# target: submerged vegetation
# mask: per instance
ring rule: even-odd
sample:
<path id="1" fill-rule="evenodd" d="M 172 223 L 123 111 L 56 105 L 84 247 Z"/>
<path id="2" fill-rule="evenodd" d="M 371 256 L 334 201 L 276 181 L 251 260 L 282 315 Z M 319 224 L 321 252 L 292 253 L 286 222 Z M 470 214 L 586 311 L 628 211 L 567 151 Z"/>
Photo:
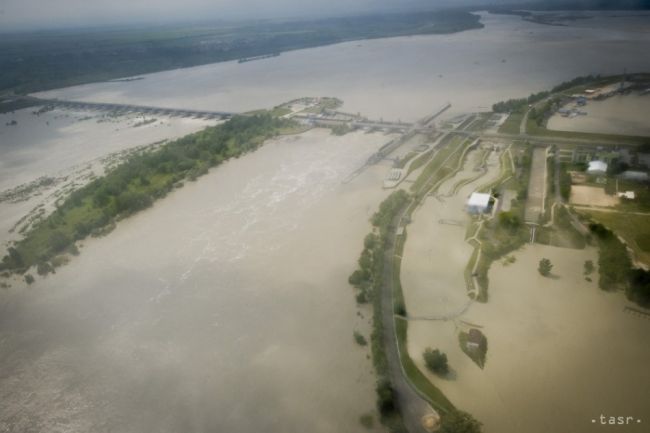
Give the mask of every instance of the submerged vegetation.
<path id="1" fill-rule="evenodd" d="M 99 235 L 111 229 L 117 220 L 149 207 L 156 200 L 163 197 L 187 180 L 194 180 L 229 158 L 236 157 L 257 148 L 267 139 L 276 135 L 294 131 L 297 125 L 292 121 L 278 118 L 266 113 L 249 116 L 237 116 L 225 123 L 184 137 L 153 150 L 138 152 L 123 164 L 70 195 L 51 215 L 27 232 L 24 238 L 8 249 L 8 253 L 0 264 L 0 269 L 21 272 L 35 265 L 39 274 L 48 274 L 58 264 L 64 263 L 56 257 L 66 253 L 77 254 L 76 242 L 90 235 Z"/>
<path id="2" fill-rule="evenodd" d="M 381 421 L 393 431 L 400 431 L 402 423 L 388 371 L 388 362 L 386 358 L 382 317 L 382 299 L 381 292 L 384 282 L 384 254 L 390 243 L 389 228 L 392 222 L 401 210 L 409 201 L 409 196 L 405 191 L 400 190 L 393 193 L 381 203 L 379 210 L 372 217 L 373 232 L 366 236 L 363 249 L 358 262 L 359 268 L 353 272 L 348 281 L 357 289 L 357 302 L 361 298 L 363 302 L 371 301 L 373 305 L 373 330 L 371 336 L 372 361 L 378 378 L 376 387 L 377 397 L 377 408 L 381 416 Z"/>
<path id="3" fill-rule="evenodd" d="M 598 263 L 599 275 L 599 287 L 604 290 L 624 290 L 628 299 L 643 307 L 650 308 L 650 271 L 633 268 L 628 253 L 626 245 L 611 231 L 600 223 L 590 223 L 589 229 L 596 238 L 599 245 L 599 259 Z M 585 264 L 585 274 L 587 274 L 587 268 L 592 269 L 594 268 Z"/>

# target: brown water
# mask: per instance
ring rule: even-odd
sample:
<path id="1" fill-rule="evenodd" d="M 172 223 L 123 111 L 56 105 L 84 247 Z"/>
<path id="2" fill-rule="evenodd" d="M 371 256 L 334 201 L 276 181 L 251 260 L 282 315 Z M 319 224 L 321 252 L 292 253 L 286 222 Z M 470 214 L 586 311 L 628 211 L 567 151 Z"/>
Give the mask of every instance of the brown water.
<path id="1" fill-rule="evenodd" d="M 514 255 L 516 263 L 505 266 L 499 261 L 490 270 L 490 301 L 486 304 L 474 304 L 461 319 L 480 327 L 489 340 L 486 367 L 480 370 L 460 349 L 457 337 L 458 327 L 468 329 L 462 322 L 415 322 L 408 330 L 414 341 L 409 343 L 409 349 L 422 369 L 428 375 L 419 355 L 426 346 L 437 347 L 447 353 L 452 372 L 451 379 L 442 379 L 429 375 L 434 382 L 455 403 L 473 414 L 484 423 L 486 432 L 515 432 L 544 433 L 549 431 L 587 433 L 603 430 L 639 433 L 647 431 L 647 402 L 650 397 L 647 386 L 650 381 L 647 364 L 650 353 L 647 336 L 649 324 L 647 319 L 623 312 L 627 303 L 621 293 L 609 293 L 599 290 L 596 282 L 587 282 L 581 272 L 585 260 L 597 261 L 597 251 L 593 249 L 577 250 L 536 245 L 526 247 Z M 605 426 L 599 425 L 601 413 L 606 416 L 631 416 L 635 421 L 629 425 Z M 535 270 L 541 258 L 549 258 L 554 265 L 552 278 L 541 277 Z"/>
<path id="2" fill-rule="evenodd" d="M 44 96 L 95 101 L 136 103 L 162 106 L 243 111 L 273 106 L 301 96 L 337 96 L 345 101 L 344 110 L 362 113 L 373 118 L 412 120 L 429 115 L 448 101 L 454 104 L 449 114 L 488 109 L 495 102 L 509 98 L 526 96 L 577 76 L 593 73 L 603 74 L 650 70 L 650 33 L 636 31 L 640 25 L 650 30 L 650 17 L 642 19 L 632 31 L 627 31 L 616 18 L 599 18 L 597 28 L 562 27 L 535 24 L 521 20 L 517 17 L 482 14 L 483 29 L 448 35 L 417 36 L 352 42 L 311 49 L 283 53 L 278 57 L 246 63 L 228 62 L 146 75 L 144 80 L 91 84 L 47 92 Z"/>
<path id="3" fill-rule="evenodd" d="M 360 329 L 368 335 L 367 318 L 358 318 L 347 277 L 355 265 L 369 218 L 386 193 L 380 189 L 388 167 L 374 167 L 345 186 L 340 182 L 389 137 L 357 134 L 337 138 L 316 130 L 299 138 L 283 138 L 250 155 L 232 161 L 156 204 L 153 208 L 123 222 L 106 238 L 90 241 L 70 265 L 27 289 L 18 284 L 0 295 L 0 430 L 20 432 L 37 431 L 141 431 L 324 432 L 361 430 L 358 415 L 374 410 L 373 377 L 367 350 L 353 344 L 352 329 Z M 485 15 L 486 29 L 441 36 L 423 36 L 355 42 L 287 53 L 275 58 L 241 64 L 232 62 L 147 75 L 146 79 L 127 83 L 102 83 L 48 92 L 53 97 L 239 111 L 268 107 L 305 95 L 337 96 L 345 100 L 345 110 L 391 119 L 411 120 L 427 115 L 449 100 L 454 105 L 450 113 L 486 109 L 497 100 L 528 94 L 581 74 L 649 69 L 650 35 L 613 28 L 585 29 L 544 26 L 523 22 L 517 18 Z M 49 150 L 35 146 L 29 180 L 42 175 Z M 486 413 L 458 398 L 466 393 L 460 387 L 449 396 L 487 421 Z"/>
<path id="4" fill-rule="evenodd" d="M 650 94 L 641 95 L 637 93 L 624 95 L 618 95 L 599 101 L 589 101 L 586 106 L 579 106 L 577 109 L 588 114 L 574 117 L 566 117 L 556 114 L 549 119 L 548 129 L 566 131 L 647 136 L 650 135 L 650 125 L 648 112 L 650 108 Z M 575 104 L 568 104 L 565 108 L 573 108 Z"/>
<path id="5" fill-rule="evenodd" d="M 345 186 L 340 181 L 365 161 L 369 154 L 388 140 L 384 135 L 360 134 L 332 138 L 327 131 L 315 130 L 301 136 L 276 139 L 255 153 L 228 163 L 173 194 L 149 210 L 119 224 L 116 230 L 105 238 L 89 241 L 72 263 L 28 289 L 19 286 L 2 293 L 1 335 L 0 426 L 1 431 L 82 431 L 159 432 L 200 431 L 275 432 L 304 431 L 323 432 L 360 430 L 359 415 L 374 410 L 374 376 L 367 350 L 353 343 L 352 330 L 359 329 L 368 337 L 368 319 L 359 319 L 347 277 L 354 268 L 370 216 L 385 193 L 381 188 L 385 167 L 372 168 Z"/>

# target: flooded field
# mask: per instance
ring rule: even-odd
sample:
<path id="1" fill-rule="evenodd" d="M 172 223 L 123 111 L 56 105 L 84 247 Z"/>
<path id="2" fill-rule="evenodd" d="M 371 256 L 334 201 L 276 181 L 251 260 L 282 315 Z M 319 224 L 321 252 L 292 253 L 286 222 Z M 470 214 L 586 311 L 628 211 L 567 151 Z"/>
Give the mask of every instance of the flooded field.
<path id="1" fill-rule="evenodd" d="M 650 354 L 650 348 L 647 344 L 648 320 L 622 311 L 627 303 L 622 294 L 602 292 L 595 282 L 587 282 L 581 273 L 585 259 L 597 262 L 596 249 L 576 250 L 537 245 L 529 246 L 515 254 L 516 262 L 507 266 L 495 262 L 490 273 L 490 300 L 488 304 L 473 304 L 463 320 L 480 326 L 488 341 L 487 362 L 483 371 L 460 350 L 455 328 L 463 323 L 424 323 L 413 328 L 413 333 L 429 333 L 428 344 L 447 352 L 454 377 L 448 380 L 434 379 L 435 383 L 458 405 L 470 411 L 485 423 L 486 432 L 528 432 L 569 431 L 577 433 L 591 433 L 595 431 L 592 421 L 602 414 L 609 416 L 631 416 L 646 422 L 649 374 L 645 362 Z M 542 257 L 549 258 L 554 266 L 551 278 L 541 277 L 536 270 L 538 262 Z M 620 427 L 625 432 L 645 432 L 647 426 L 636 424 Z"/>
<path id="2" fill-rule="evenodd" d="M 371 216 L 386 193 L 380 186 L 387 167 L 375 166 L 344 186 L 340 180 L 364 163 L 368 156 L 388 140 L 381 134 L 350 134 L 337 138 L 325 130 L 314 130 L 299 136 L 290 136 L 271 141 L 255 153 L 227 163 L 194 183 L 190 183 L 153 207 L 121 223 L 108 237 L 87 241 L 79 258 L 28 289 L 18 284 L 1 294 L 0 334 L 2 431 L 108 432 L 253 431 L 282 432 L 295 431 L 329 432 L 361 430 L 359 415 L 374 412 L 374 375 L 367 349 L 355 344 L 351 334 L 356 328 L 369 337 L 367 310 L 363 319 L 357 316 L 353 293 L 346 280 L 355 265 Z"/>
<path id="3" fill-rule="evenodd" d="M 579 110 L 588 113 L 584 115 L 580 115 L 573 117 L 564 117 L 558 114 L 553 115 L 548 121 L 548 129 L 566 131 L 646 136 L 650 135 L 650 124 L 648 120 L 648 113 L 650 109 L 650 93 L 643 95 L 633 93 L 624 95 L 616 95 L 603 100 L 589 100 L 586 106 L 578 107 Z M 564 108 L 573 108 L 575 104 L 570 104 Z"/>
<path id="4" fill-rule="evenodd" d="M 486 182 L 498 172 L 498 161 L 488 158 L 488 174 L 462 188 L 456 196 L 447 196 L 457 182 L 470 177 L 478 154 L 473 152 L 463 170 L 443 185 L 437 198 L 429 198 L 415 214 L 403 255 L 401 276 L 407 310 L 416 320 L 409 321 L 408 350 L 415 363 L 456 406 L 469 411 L 485 424 L 485 433 L 542 433 L 552 431 L 570 431 L 576 433 L 592 433 L 600 416 L 633 416 L 636 424 L 624 427 L 626 432 L 645 432 L 635 421 L 645 416 L 645 403 L 650 397 L 646 386 L 650 378 L 644 361 L 650 356 L 650 346 L 646 345 L 649 320 L 623 312 L 627 303 L 622 293 L 606 293 L 597 288 L 597 274 L 593 275 L 594 282 L 587 281 L 582 272 L 586 259 L 597 263 L 597 251 L 593 248 L 579 250 L 533 245 L 513 254 L 515 263 L 495 262 L 489 271 L 490 295 L 488 304 L 471 303 L 466 294 L 463 272 L 473 250 L 465 241 L 465 228 L 450 223 L 457 221 L 464 224 L 469 219 L 464 210 L 464 199 L 477 185 Z M 483 370 L 460 349 L 458 333 L 471 327 L 480 328 L 488 340 L 487 362 Z M 437 348 L 447 354 L 451 372 L 445 379 L 431 374 L 424 365 L 422 354 L 427 347 Z M 537 268 L 540 258 L 549 258 L 554 266 L 551 278 L 540 277 Z"/>
<path id="5" fill-rule="evenodd" d="M 477 187 L 494 179 L 499 173 L 498 155 L 492 151 L 487 163 L 487 173 L 464 186 L 457 193 L 453 192 L 454 186 L 462 181 L 475 178 L 482 173 L 476 169 L 483 157 L 482 151 L 475 150 L 470 153 L 462 170 L 455 176 L 442 184 L 436 197 L 429 197 L 413 215 L 413 221 L 408 227 L 409 236 L 404 248 L 401 272 L 401 278 L 407 310 L 410 316 L 421 317 L 453 315 L 464 310 L 469 303 L 464 278 L 464 270 L 474 250 L 471 244 L 464 242 L 467 224 L 471 220 L 465 209 L 467 198 Z M 421 353 L 410 353 L 415 360 L 421 358 Z M 413 341 L 411 334 L 409 326 L 409 341 Z"/>
<path id="6" fill-rule="evenodd" d="M 597 28 L 540 25 L 512 16 L 482 14 L 483 29 L 448 35 L 434 35 L 358 41 L 284 53 L 278 57 L 245 63 L 229 62 L 150 74 L 142 80 L 91 84 L 47 92 L 41 96 L 93 101 L 130 103 L 159 106 L 232 111 L 239 112 L 278 105 L 291 99 L 306 96 L 335 96 L 344 100 L 344 111 L 359 112 L 372 118 L 411 121 L 431 114 L 447 102 L 453 103 L 446 116 L 465 112 L 487 110 L 497 101 L 526 96 L 577 76 L 593 73 L 605 74 L 650 70 L 650 33 L 625 30 L 613 19 L 602 18 Z M 644 23 L 650 29 L 650 17 Z"/>

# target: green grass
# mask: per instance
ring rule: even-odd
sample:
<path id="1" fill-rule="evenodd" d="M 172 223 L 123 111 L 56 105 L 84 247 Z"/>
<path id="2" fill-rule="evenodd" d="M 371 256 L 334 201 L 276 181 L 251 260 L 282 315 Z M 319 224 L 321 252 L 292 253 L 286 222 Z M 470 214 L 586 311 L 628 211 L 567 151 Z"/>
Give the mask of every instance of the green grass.
<path id="1" fill-rule="evenodd" d="M 435 150 L 431 149 L 423 153 L 417 157 L 409 167 L 409 169 L 407 175 L 418 169 L 428 162 L 427 161 L 431 158 L 435 151 Z"/>
<path id="2" fill-rule="evenodd" d="M 480 131 L 484 129 L 488 121 L 491 118 L 492 114 L 491 112 L 489 113 L 481 113 L 477 115 L 475 120 L 467 129 L 467 130 L 472 131 Z"/>
<path id="3" fill-rule="evenodd" d="M 512 170 L 512 162 L 511 153 L 509 152 L 510 146 L 508 149 L 504 150 L 501 154 L 499 158 L 500 166 L 500 173 L 498 178 L 493 181 L 486 184 L 480 186 L 477 190 L 483 192 L 488 192 L 500 185 L 514 174 Z"/>
<path id="4" fill-rule="evenodd" d="M 650 252 L 650 232 L 645 232 L 647 233 L 642 233 L 636 236 L 635 241 L 635 242 L 638 246 L 643 252 Z"/>
<path id="5" fill-rule="evenodd" d="M 417 194 L 424 194 L 429 191 L 423 191 L 423 187 L 426 185 L 432 186 L 457 169 L 459 161 L 464 149 L 471 143 L 472 139 L 466 139 L 462 136 L 450 134 L 439 146 L 439 150 L 437 152 L 418 177 L 411 187 L 411 190 Z"/>
<path id="6" fill-rule="evenodd" d="M 455 409 L 453 405 L 441 391 L 431 383 L 431 382 L 419 369 L 408 354 L 407 345 L 407 332 L 408 322 L 402 319 L 396 319 L 395 323 L 398 343 L 400 351 L 403 368 L 412 383 L 421 393 L 425 395 L 433 407 L 444 412 L 449 412 Z"/>
<path id="7" fill-rule="evenodd" d="M 498 132 L 508 134 L 519 134 L 520 130 L 520 125 L 523 118 L 524 114 L 519 112 L 512 112 L 508 117 L 504 123 L 499 127 Z"/>
<path id="8" fill-rule="evenodd" d="M 472 115 L 471 115 L 466 119 L 459 125 L 457 129 L 459 130 L 463 130 L 468 127 L 468 126 L 474 122 L 476 116 Z"/>
<path id="9" fill-rule="evenodd" d="M 650 265 L 650 215 L 640 215 L 617 212 L 601 212 L 581 209 L 579 213 L 587 215 L 593 220 L 602 224 L 624 239 L 628 245 L 634 252 L 637 259 L 646 265 Z"/>

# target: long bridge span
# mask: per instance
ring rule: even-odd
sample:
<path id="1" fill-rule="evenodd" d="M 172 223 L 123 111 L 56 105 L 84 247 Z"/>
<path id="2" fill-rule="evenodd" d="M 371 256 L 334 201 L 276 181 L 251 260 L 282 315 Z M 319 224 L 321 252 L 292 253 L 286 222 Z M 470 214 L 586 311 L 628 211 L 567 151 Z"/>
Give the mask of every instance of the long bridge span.
<path id="1" fill-rule="evenodd" d="M 124 114 L 129 113 L 136 113 L 156 115 L 162 115 L 182 117 L 189 117 L 209 119 L 229 119 L 237 113 L 221 111 L 202 110 L 175 108 L 170 108 L 141 105 L 112 103 L 78 101 L 55 99 L 47 99 L 32 97 L 24 97 L 29 100 L 40 105 L 85 110 L 105 111 Z"/>

